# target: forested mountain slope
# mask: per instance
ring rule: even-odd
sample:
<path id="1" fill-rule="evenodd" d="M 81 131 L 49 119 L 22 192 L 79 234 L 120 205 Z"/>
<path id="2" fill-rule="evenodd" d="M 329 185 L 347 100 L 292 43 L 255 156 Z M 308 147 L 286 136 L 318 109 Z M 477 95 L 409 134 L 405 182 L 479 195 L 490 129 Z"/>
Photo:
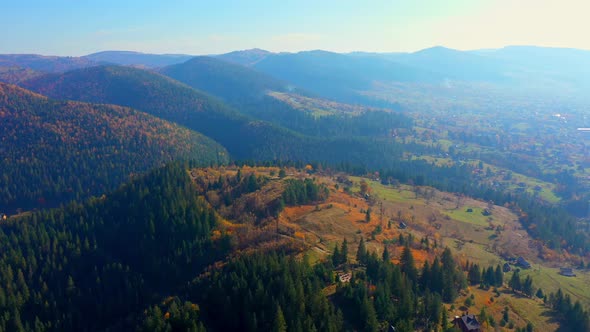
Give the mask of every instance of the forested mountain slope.
<path id="1" fill-rule="evenodd" d="M 159 302 L 163 296 L 180 289 L 206 265 L 212 262 L 224 250 L 223 240 L 210 241 L 210 233 L 217 223 L 215 215 L 198 196 L 184 168 L 173 165 L 159 169 L 124 186 L 103 198 L 93 200 L 84 204 L 72 204 L 65 208 L 44 211 L 0 223 L 0 247 L 3 254 L 0 258 L 0 311 L 4 313 L 0 318 L 0 331 L 100 331 L 110 328 L 117 331 L 129 331 L 137 325 L 133 317 L 152 303 Z"/>
<path id="2" fill-rule="evenodd" d="M 12 85 L 0 83 L 0 115 L 3 125 L 0 135 L 0 167 L 2 174 L 0 181 L 0 212 L 13 213 L 17 208 L 30 209 L 104 193 L 116 188 L 133 174 L 140 173 L 176 159 L 191 159 L 205 165 L 227 161 L 227 153 L 222 146 L 199 134 L 157 118 L 128 108 L 110 105 L 96 105 L 78 102 L 56 101 Z"/>
<path id="3" fill-rule="evenodd" d="M 25 81 L 44 74 L 43 72 L 36 71 L 31 69 L 18 67 L 14 66 L 2 67 L 0 65 L 0 82 L 3 82 L 11 84 L 17 84 L 21 82 Z"/>
<path id="4" fill-rule="evenodd" d="M 186 84 L 192 87 L 219 97 L 232 104 L 250 103 L 254 100 L 263 99 L 268 91 L 285 91 L 296 89 L 288 83 L 276 79 L 263 73 L 250 68 L 221 60 L 213 57 L 200 56 L 191 59 L 186 62 L 162 68 L 161 73 Z"/>
<path id="5" fill-rule="evenodd" d="M 367 140 L 352 137 L 320 139 L 306 136 L 273 124 L 246 116 L 228 107 L 219 100 L 160 74 L 134 68 L 111 66 L 99 66 L 60 74 L 48 75 L 25 82 L 25 86 L 54 98 L 80 100 L 89 102 L 117 104 L 134 108 L 198 131 L 214 139 L 226 147 L 234 159 L 275 160 L 314 160 L 334 162 L 349 162 L 355 164 L 368 164 L 381 165 L 399 157 L 401 150 L 399 146 L 384 138 Z M 382 160 L 368 157 L 382 155 Z"/>
<path id="6" fill-rule="evenodd" d="M 279 157 L 292 158 L 298 154 L 290 146 L 297 146 L 300 138 L 295 134 L 266 123 L 252 120 L 227 107 L 219 100 L 176 81 L 159 74 L 135 68 L 111 66 L 100 66 L 65 73 L 58 75 L 48 75 L 29 81 L 23 84 L 31 89 L 55 98 L 77 100 L 100 103 L 109 103 L 131 107 L 201 132 L 223 144 L 230 152 L 234 158 L 259 158 L 274 159 Z"/>
<path id="7" fill-rule="evenodd" d="M 315 96 L 288 83 L 276 79 L 254 69 L 227 62 L 211 57 L 195 57 L 187 62 L 163 68 L 161 73 L 197 89 L 204 91 L 222 99 L 242 112 L 255 117 L 302 133 L 306 135 L 327 137 L 376 136 L 386 136 L 392 128 L 410 128 L 412 122 L 410 118 L 402 114 L 380 109 L 373 109 L 357 105 L 338 104 Z"/>

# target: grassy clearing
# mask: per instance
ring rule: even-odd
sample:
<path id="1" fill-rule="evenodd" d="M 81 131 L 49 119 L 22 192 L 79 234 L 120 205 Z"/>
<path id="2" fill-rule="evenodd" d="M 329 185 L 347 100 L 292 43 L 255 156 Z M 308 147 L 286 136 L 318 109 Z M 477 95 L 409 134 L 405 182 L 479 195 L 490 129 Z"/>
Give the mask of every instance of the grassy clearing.
<path id="1" fill-rule="evenodd" d="M 488 218 L 493 216 L 485 216 L 481 213 L 485 210 L 483 208 L 468 206 L 464 206 L 459 209 L 452 210 L 443 212 L 447 215 L 453 219 L 463 222 L 471 224 L 479 225 L 484 227 L 488 225 Z M 468 208 L 472 210 L 472 212 L 467 212 Z"/>
<path id="2" fill-rule="evenodd" d="M 495 266 L 498 264 L 502 263 L 502 260 L 495 254 L 486 250 L 485 246 L 480 244 L 474 243 L 467 243 L 463 244 L 459 247 L 454 239 L 445 239 L 445 244 L 448 245 L 462 262 L 468 261 L 472 263 L 476 263 L 481 266 Z"/>
<path id="3" fill-rule="evenodd" d="M 413 155 L 412 160 L 423 160 L 429 163 L 434 163 L 436 166 L 441 167 L 448 167 L 453 165 L 454 161 L 450 158 L 444 158 L 429 156 L 414 156 Z"/>
<path id="4" fill-rule="evenodd" d="M 500 323 L 502 319 L 505 308 L 508 307 L 509 321 L 513 323 L 514 327 L 524 327 L 529 321 L 533 323 L 536 331 L 555 331 L 558 327 L 549 314 L 548 310 L 541 301 L 518 296 L 514 295 L 508 290 L 499 287 L 500 294 L 498 297 L 493 291 L 493 289 L 485 290 L 473 286 L 467 289 L 467 293 L 457 299 L 454 304 L 455 310 L 451 310 L 450 317 L 463 315 L 465 308 L 471 313 L 479 315 L 482 308 L 485 308 L 486 314 L 493 317 L 496 323 L 496 328 L 492 327 L 488 322 L 482 322 L 483 331 L 513 331 L 507 323 L 503 328 Z M 464 304 L 466 299 L 471 297 L 473 294 L 473 305 L 467 309 Z"/>
<path id="5" fill-rule="evenodd" d="M 530 275 L 533 279 L 535 287 L 540 288 L 546 293 L 555 292 L 560 288 L 571 296 L 574 301 L 578 300 L 587 307 L 590 306 L 590 288 L 587 286 L 590 285 L 590 273 L 587 271 L 583 271 L 575 270 L 577 277 L 566 277 L 559 274 L 559 270 L 555 268 L 551 268 L 543 267 L 533 266 L 533 269 L 521 270 L 521 276 L 525 276 Z"/>
<path id="6" fill-rule="evenodd" d="M 351 176 L 350 179 L 354 184 L 353 188 L 355 192 L 360 192 L 360 183 L 361 179 L 364 179 L 368 184 L 371 189 L 371 193 L 381 199 L 393 202 L 402 203 L 410 202 L 415 203 L 423 203 L 421 199 L 416 199 L 415 194 L 411 189 L 411 187 L 404 185 L 400 185 L 399 189 L 382 185 L 382 184 L 376 181 L 370 180 L 359 177 L 355 177 Z"/>

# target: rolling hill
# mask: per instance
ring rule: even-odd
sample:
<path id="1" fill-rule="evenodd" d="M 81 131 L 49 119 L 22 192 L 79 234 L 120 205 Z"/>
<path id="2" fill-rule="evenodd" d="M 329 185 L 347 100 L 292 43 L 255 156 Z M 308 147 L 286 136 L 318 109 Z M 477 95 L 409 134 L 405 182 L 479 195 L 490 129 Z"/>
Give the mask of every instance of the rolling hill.
<path id="1" fill-rule="evenodd" d="M 144 172 L 162 164 L 177 159 L 194 160 L 202 164 L 207 164 L 227 161 L 227 153 L 222 146 L 199 134 L 157 118 L 125 107 L 110 105 L 97 105 L 68 101 L 55 101 L 15 86 L 0 83 L 0 115 L 3 125 L 0 135 L 0 167 L 2 174 L 0 181 L 0 212 L 13 213 L 19 208 L 28 209 L 46 206 L 52 206 L 65 201 L 101 194 L 115 188 L 134 174 Z"/>
<path id="2" fill-rule="evenodd" d="M 200 56 L 183 63 L 170 66 L 163 68 L 160 72 L 165 75 L 184 83 L 196 89 L 203 91 L 221 98 L 227 102 L 236 105 L 241 105 L 250 103 L 264 98 L 269 91 L 280 91 L 280 92 L 296 89 L 288 83 L 281 81 L 256 70 L 236 64 L 217 59 L 213 57 Z"/>

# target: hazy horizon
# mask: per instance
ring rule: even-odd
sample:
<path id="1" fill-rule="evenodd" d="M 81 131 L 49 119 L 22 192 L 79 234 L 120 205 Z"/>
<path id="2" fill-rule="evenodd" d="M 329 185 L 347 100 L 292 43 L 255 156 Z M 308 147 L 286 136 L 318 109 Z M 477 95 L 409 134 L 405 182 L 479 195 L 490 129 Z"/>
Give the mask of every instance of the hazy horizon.
<path id="1" fill-rule="evenodd" d="M 45 2 L 36 0 L 6 3 L 0 15 L 0 26 L 3 31 L 12 31 L 0 36 L 0 53 L 80 56 L 104 50 L 132 50 L 143 53 L 204 54 L 219 54 L 237 50 L 259 48 L 275 52 L 294 52 L 319 49 L 341 53 L 357 51 L 374 52 L 412 52 L 438 45 L 460 50 L 499 48 L 509 45 L 530 45 L 590 50 L 590 41 L 583 35 L 590 27 L 585 15 L 589 5 L 581 0 L 554 1 L 544 0 L 539 1 L 525 0 L 516 3 L 507 0 L 393 1 L 379 0 L 364 2 L 350 0 L 314 2 L 309 0 L 279 3 L 264 0 L 248 2 L 225 0 L 214 3 L 177 0 L 162 3 L 155 1 L 128 1 L 124 3 L 108 0 L 98 3 L 74 3 L 64 0 Z"/>
<path id="2" fill-rule="evenodd" d="M 175 52 L 153 52 L 128 49 L 110 49 L 98 50 L 95 52 L 77 55 L 65 54 L 30 53 L 0 52 L 0 54 L 7 55 L 36 55 L 47 56 L 70 57 L 80 57 L 107 52 L 125 52 L 141 54 L 164 55 L 173 55 L 183 56 L 187 55 L 192 56 L 212 56 L 230 53 L 233 52 L 240 52 L 256 50 L 264 51 L 276 54 L 293 54 L 307 52 L 321 51 L 342 54 L 366 53 L 369 54 L 383 54 L 404 53 L 411 54 L 434 48 L 444 48 L 454 50 L 467 52 L 490 51 L 513 47 L 522 47 L 539 48 L 554 49 L 575 50 L 586 51 L 590 52 L 590 49 L 586 49 L 569 47 L 562 47 L 535 45 L 507 45 L 495 48 L 488 48 L 466 49 L 464 50 L 448 47 L 444 45 L 435 45 L 416 50 L 408 51 L 377 51 L 357 50 L 342 52 L 325 49 L 308 49 L 293 51 L 272 51 L 259 47 L 255 47 L 244 49 L 236 49 L 221 53 L 192 53 L 194 54 Z"/>

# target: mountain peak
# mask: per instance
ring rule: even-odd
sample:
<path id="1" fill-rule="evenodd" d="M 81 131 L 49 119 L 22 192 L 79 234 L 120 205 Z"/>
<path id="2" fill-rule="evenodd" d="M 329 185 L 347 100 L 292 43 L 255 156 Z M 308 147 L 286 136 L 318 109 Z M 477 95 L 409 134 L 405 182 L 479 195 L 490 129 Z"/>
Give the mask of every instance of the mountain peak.
<path id="1" fill-rule="evenodd" d="M 423 49 L 415 52 L 412 54 L 440 54 L 457 53 L 462 52 L 455 49 L 449 48 L 442 46 L 435 46 L 429 48 Z"/>
<path id="2" fill-rule="evenodd" d="M 230 62 L 246 66 L 252 66 L 263 59 L 273 54 L 273 53 L 262 49 L 256 48 L 252 48 L 254 49 L 240 50 L 214 56 L 217 58 Z"/>

